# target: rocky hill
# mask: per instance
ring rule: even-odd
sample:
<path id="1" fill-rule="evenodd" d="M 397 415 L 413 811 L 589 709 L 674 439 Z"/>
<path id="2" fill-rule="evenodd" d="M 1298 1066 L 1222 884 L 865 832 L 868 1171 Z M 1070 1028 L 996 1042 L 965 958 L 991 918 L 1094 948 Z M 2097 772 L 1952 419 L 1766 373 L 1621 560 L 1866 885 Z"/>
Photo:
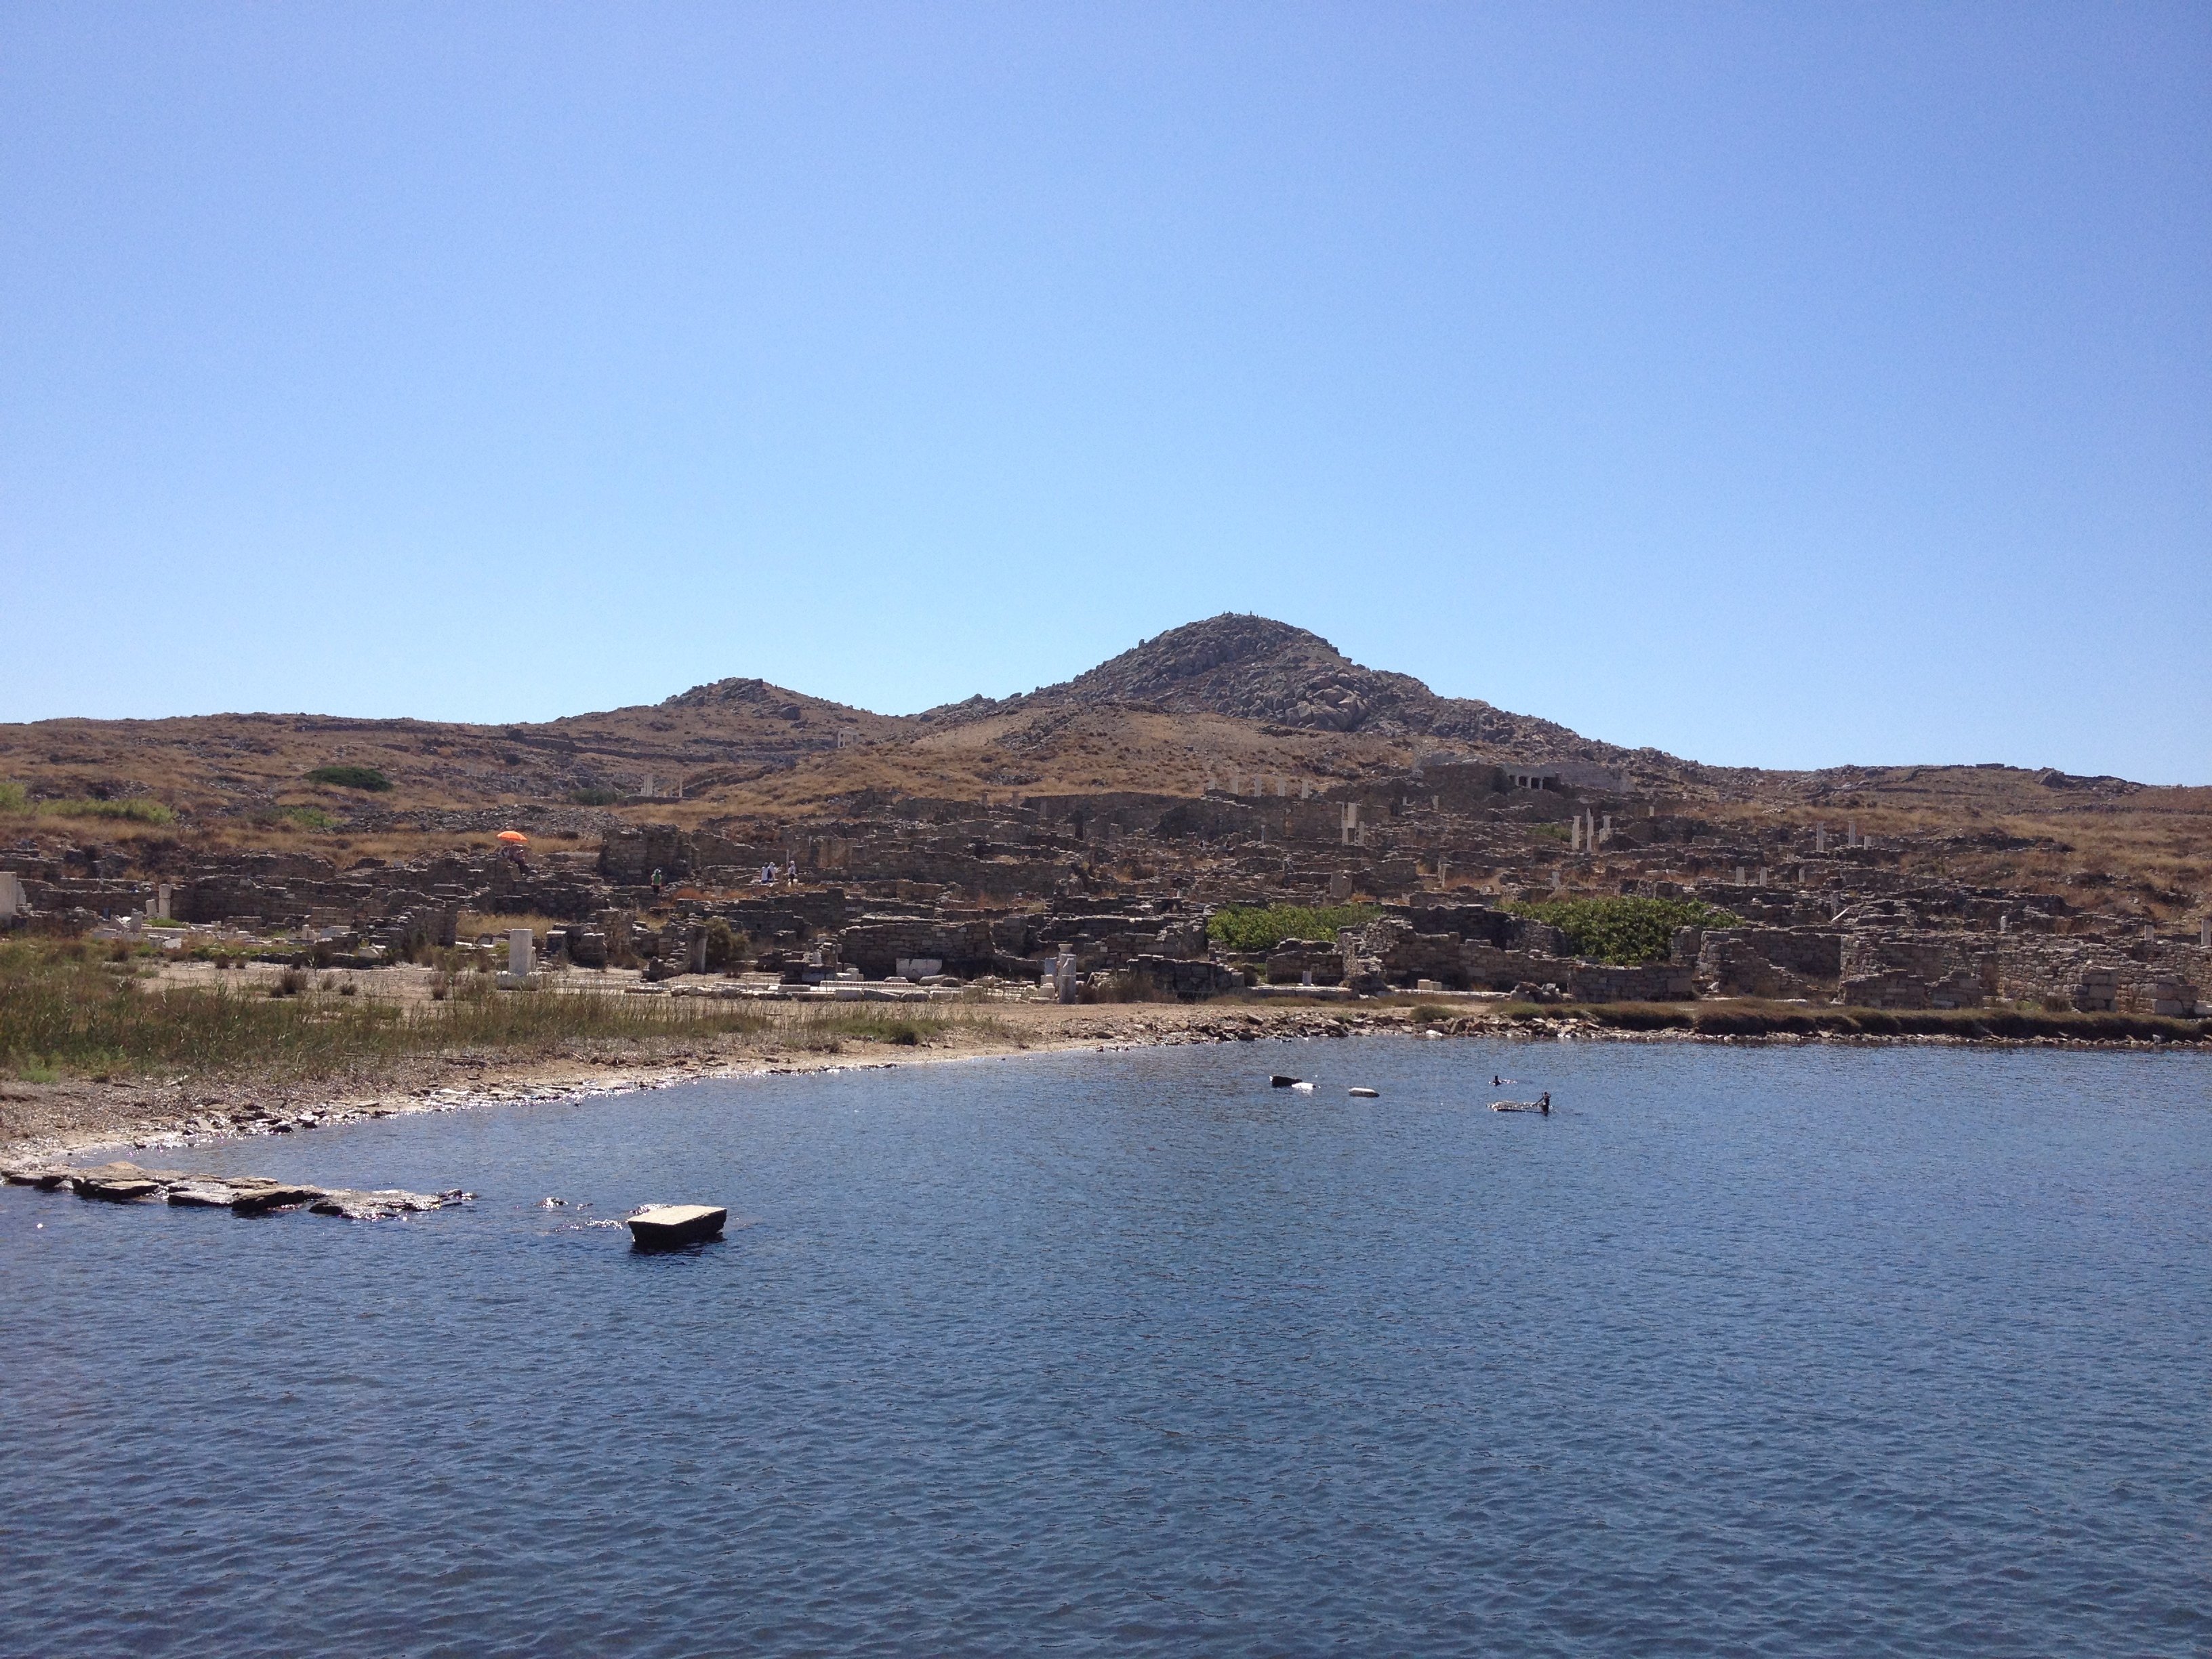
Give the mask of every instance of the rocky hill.
<path id="1" fill-rule="evenodd" d="M 1066 681 L 1016 698 L 972 698 L 910 715 L 881 715 L 744 677 L 723 679 L 646 704 L 536 723 L 491 725 L 265 714 L 0 725 L 0 818 L 71 817 L 132 800 L 175 816 L 175 830 L 252 842 L 314 833 L 392 838 L 479 834 L 521 813 L 537 831 L 592 836 L 623 815 L 789 823 L 877 814 L 900 799 L 1002 803 L 1015 796 L 1252 794 L 1263 776 L 1293 790 L 1395 789 L 1439 761 L 1528 765 L 1612 799 L 1691 805 L 1709 816 L 1827 817 L 1946 842 L 1951 860 L 2018 860 L 2018 842 L 2035 841 L 2055 872 L 2109 871 L 2142 878 L 2159 903 L 2176 903 L 2206 880 L 2200 840 L 2212 790 L 2145 790 L 2125 781 L 2003 767 L 1848 767 L 1803 773 L 1713 768 L 1650 749 L 1631 750 L 1479 700 L 1439 696 L 1416 678 L 1358 665 L 1316 634 L 1258 616 L 1224 615 L 1170 630 Z M 310 777 L 330 765 L 374 769 L 390 787 L 367 793 Z"/>
<path id="2" fill-rule="evenodd" d="M 1651 749 L 1631 750 L 1582 736 L 1552 721 L 1506 711 L 1482 700 L 1442 697 L 1413 677 L 1364 667 L 1315 634 L 1263 617 L 1226 614 L 1168 631 L 1066 682 L 997 702 L 980 698 L 933 710 L 924 719 L 963 721 L 1066 708 L 1131 705 L 1176 714 L 1209 714 L 1252 722 L 1275 736 L 1292 732 L 1354 734 L 1486 758 L 1602 772 L 1631 785 L 1675 788 L 1707 781 L 1712 770 Z"/>

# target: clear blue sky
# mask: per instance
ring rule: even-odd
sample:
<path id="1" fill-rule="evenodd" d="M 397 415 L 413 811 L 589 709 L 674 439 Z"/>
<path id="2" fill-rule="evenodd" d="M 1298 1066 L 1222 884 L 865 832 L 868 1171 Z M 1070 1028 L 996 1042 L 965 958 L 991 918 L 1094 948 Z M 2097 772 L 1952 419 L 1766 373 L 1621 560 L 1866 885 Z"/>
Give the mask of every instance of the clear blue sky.
<path id="1" fill-rule="evenodd" d="M 2002 760 L 2191 783 L 2212 777 L 2212 8 L 2186 5 L 931 5 L 15 4 L 0 23 L 0 720 L 263 708 L 506 720 L 653 701 L 708 678 L 747 674 L 890 713 L 1058 680 L 1171 625 L 1233 609 L 1310 626 L 1357 659 L 1614 740 L 1737 764 Z"/>

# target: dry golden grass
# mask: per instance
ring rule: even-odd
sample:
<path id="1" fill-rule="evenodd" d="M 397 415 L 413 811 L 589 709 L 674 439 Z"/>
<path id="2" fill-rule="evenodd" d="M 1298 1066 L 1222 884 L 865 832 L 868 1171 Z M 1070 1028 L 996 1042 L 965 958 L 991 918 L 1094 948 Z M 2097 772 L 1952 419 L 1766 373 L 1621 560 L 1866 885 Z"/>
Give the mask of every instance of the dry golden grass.
<path id="1" fill-rule="evenodd" d="M 317 807 L 339 818 L 356 811 L 480 810 L 517 800 L 515 783 L 551 766 L 634 783 L 648 771 L 665 781 L 676 769 L 663 757 L 692 742 L 726 754 L 757 744 L 775 762 L 691 769 L 702 787 L 684 801 L 605 809 L 615 820 L 700 827 L 712 820 L 774 844 L 792 820 L 838 810 L 861 793 L 1004 804 L 1010 797 L 1114 792 L 1196 796 L 1206 778 L 1261 773 L 1328 783 L 1403 773 L 1422 744 L 1359 734 L 1289 731 L 1212 714 L 1162 714 L 1138 706 L 1024 709 L 957 726 L 878 716 L 769 688 L 514 727 L 222 714 L 157 721 L 61 720 L 0 727 L 0 776 L 44 797 L 147 794 L 187 814 L 169 827 L 0 814 L 0 833 L 179 848 L 189 855 L 222 850 L 313 852 L 343 866 L 366 857 L 393 862 L 489 850 L 491 833 L 323 830 L 234 814 L 289 805 Z M 2116 901 L 2160 919 L 2192 913 L 2212 887 L 2212 789 L 2151 788 L 2119 795 L 2049 788 L 2014 769 L 1902 767 L 1850 773 L 1713 773 L 1711 787 L 1686 788 L 1681 809 L 1723 823 L 1857 825 L 1881 839 L 1921 838 L 1907 863 L 1970 882 L 2050 889 L 2100 905 Z M 333 761 L 382 769 L 395 787 L 375 795 L 305 784 L 306 770 Z M 2051 843 L 2017 848 L 1974 844 L 1989 835 Z M 862 739 L 847 750 L 817 747 L 841 729 Z M 534 853 L 592 848 L 540 836 Z M 566 801 L 549 774 L 544 804 Z"/>
<path id="2" fill-rule="evenodd" d="M 1018 1037 L 992 1010 L 957 1005 L 798 1005 L 537 990 L 495 991 L 489 975 L 441 975 L 448 992 L 434 999 L 343 993 L 372 975 L 292 974 L 282 986 L 266 975 L 226 975 L 210 985 L 140 980 L 133 960 L 118 963 L 76 941 L 0 940 L 0 1073 L 41 1082 L 68 1075 L 175 1072 L 279 1080 L 370 1073 L 408 1057 L 463 1052 L 531 1059 L 598 1046 L 734 1038 L 765 1048 L 835 1053 L 850 1041 L 903 1047 L 937 1046 L 954 1036 Z"/>
<path id="3" fill-rule="evenodd" d="M 532 933 L 538 948 L 543 950 L 548 930 L 568 927 L 565 921 L 532 913 L 483 913 L 463 909 L 459 917 L 455 937 L 462 945 L 471 944 L 485 934 L 496 935 L 502 942 L 514 929 L 528 928 Z"/>
<path id="4" fill-rule="evenodd" d="M 1847 818 L 1885 843 L 1905 840 L 1905 866 L 1964 883 L 2059 892 L 2087 908 L 2107 908 L 2114 899 L 2160 921 L 2198 914 L 2212 890 L 2212 788 L 2160 787 L 2114 795 L 2047 789 L 2017 772 L 1998 774 L 1972 769 L 1911 769 L 1911 776 L 1884 788 L 1854 791 L 1839 801 L 1741 803 L 1702 809 L 1702 816 L 1755 828 L 1788 823 L 1808 833 L 1817 820 L 1838 835 Z M 2039 842 L 2022 848 L 1973 844 L 1989 837 Z"/>

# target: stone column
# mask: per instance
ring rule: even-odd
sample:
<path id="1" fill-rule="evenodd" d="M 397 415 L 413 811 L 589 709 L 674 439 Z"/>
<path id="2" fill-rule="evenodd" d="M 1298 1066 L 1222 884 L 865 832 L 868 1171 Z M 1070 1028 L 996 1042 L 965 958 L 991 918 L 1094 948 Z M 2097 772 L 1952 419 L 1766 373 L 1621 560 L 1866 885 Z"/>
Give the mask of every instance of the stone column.
<path id="1" fill-rule="evenodd" d="M 534 936 L 532 930 L 526 927 L 509 930 L 509 974 L 516 979 L 526 979 L 532 973 L 534 966 Z"/>

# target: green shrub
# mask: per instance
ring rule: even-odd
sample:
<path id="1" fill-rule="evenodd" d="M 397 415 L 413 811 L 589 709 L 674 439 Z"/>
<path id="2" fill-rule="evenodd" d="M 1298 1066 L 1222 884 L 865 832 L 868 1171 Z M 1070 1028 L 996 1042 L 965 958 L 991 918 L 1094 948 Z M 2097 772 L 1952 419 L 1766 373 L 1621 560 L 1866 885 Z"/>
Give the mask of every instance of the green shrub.
<path id="1" fill-rule="evenodd" d="M 1272 951 L 1287 939 L 1333 939 L 1339 930 L 1358 927 L 1378 917 L 1382 912 L 1372 906 L 1342 905 L 1322 907 L 1278 905 L 1263 908 L 1227 908 L 1215 913 L 1208 922 L 1208 938 L 1232 951 L 1252 952 Z"/>
<path id="2" fill-rule="evenodd" d="M 573 804 L 586 806 L 609 806 L 619 804 L 623 798 L 617 790 L 601 788 L 586 788 L 573 792 L 569 798 Z"/>
<path id="3" fill-rule="evenodd" d="M 1738 917 L 1694 901 L 1626 897 L 1511 902 L 1504 907 L 1511 912 L 1560 928 L 1578 956 L 1617 965 L 1632 965 L 1662 959 L 1668 954 L 1674 932 L 1684 927 L 1716 927 L 1741 925 Z"/>
<path id="4" fill-rule="evenodd" d="M 70 799 L 43 803 L 37 808 L 42 813 L 73 818 L 97 818 L 135 822 L 157 825 L 171 823 L 177 816 L 170 807 L 148 798 L 131 798 L 118 800 L 88 799 Z"/>
<path id="5" fill-rule="evenodd" d="M 287 823 L 312 830 L 331 830 L 338 827 L 338 821 L 323 808 L 309 805 L 296 805 L 277 808 L 259 817 L 258 821 L 272 825 Z"/>
<path id="6" fill-rule="evenodd" d="M 172 809 L 156 800 L 141 797 L 115 799 L 76 799 L 35 802 L 30 799 L 26 786 L 16 782 L 0 783 L 0 811 L 18 813 L 31 812 L 74 818 L 100 818 L 162 824 L 173 822 L 176 815 Z"/>
<path id="7" fill-rule="evenodd" d="M 388 777 L 380 769 L 366 766 L 331 764 L 314 768 L 306 775 L 308 782 L 374 792 L 388 791 L 393 787 Z"/>
<path id="8" fill-rule="evenodd" d="M 750 955 L 750 939 L 744 933 L 732 929 L 726 920 L 717 917 L 708 922 L 706 928 L 704 962 L 708 971 L 733 971 L 741 966 Z"/>

